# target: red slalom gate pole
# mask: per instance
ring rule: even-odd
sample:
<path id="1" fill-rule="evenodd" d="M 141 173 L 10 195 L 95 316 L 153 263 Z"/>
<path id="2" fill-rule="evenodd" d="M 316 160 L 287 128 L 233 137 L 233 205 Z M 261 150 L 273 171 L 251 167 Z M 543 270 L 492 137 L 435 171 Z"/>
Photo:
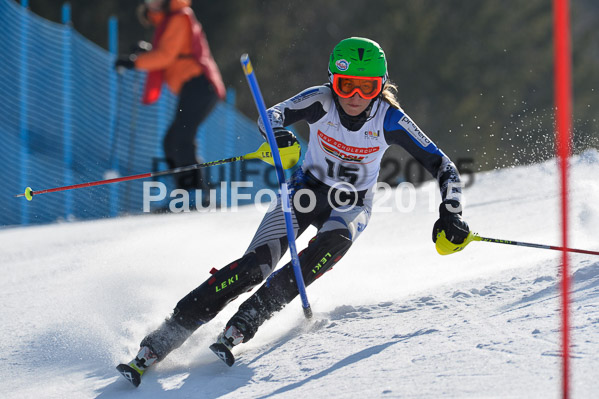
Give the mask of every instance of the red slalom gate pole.
<path id="1" fill-rule="evenodd" d="M 562 216 L 562 248 L 568 248 L 568 162 L 570 155 L 572 116 L 571 58 L 571 45 L 569 11 L 569 0 L 553 0 L 554 26 L 554 65 L 555 93 L 556 145 L 560 168 L 562 204 L 561 208 Z M 570 336 L 569 298 L 570 282 L 567 251 L 563 250 L 562 255 L 561 286 L 562 310 L 562 395 L 564 399 L 569 399 L 570 383 L 570 364 L 569 360 Z"/>

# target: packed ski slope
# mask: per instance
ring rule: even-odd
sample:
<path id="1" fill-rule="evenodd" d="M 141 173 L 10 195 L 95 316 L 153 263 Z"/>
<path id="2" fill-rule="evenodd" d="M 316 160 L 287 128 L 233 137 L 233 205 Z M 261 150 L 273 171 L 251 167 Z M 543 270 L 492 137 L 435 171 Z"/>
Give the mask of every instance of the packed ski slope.
<path id="1" fill-rule="evenodd" d="M 116 374 L 115 364 L 132 359 L 143 336 L 158 325 L 181 297 L 207 278 L 212 267 L 220 267 L 242 254 L 263 214 L 250 207 L 227 213 L 148 215 L 108 220 L 0 230 L 0 302 L 3 306 L 0 327 L 0 398 L 371 398 L 558 398 L 560 391 L 558 264 L 560 252 L 475 242 L 462 253 L 441 257 L 435 251 L 429 233 L 435 220 L 438 194 L 426 186 L 416 191 L 416 207 L 410 212 L 401 211 L 393 204 L 398 197 L 408 203 L 407 190 L 379 200 L 367 229 L 341 263 L 307 290 L 316 317 L 305 322 L 298 299 L 265 324 L 253 340 L 236 348 L 237 363 L 230 369 L 207 349 L 243 298 L 237 300 L 211 323 L 203 327 L 182 347 L 146 375 L 138 390 Z M 558 187 L 555 161 L 479 174 L 467 194 L 465 217 L 473 230 L 490 237 L 560 245 Z M 599 387 L 599 257 L 572 254 L 573 332 L 572 363 L 574 398 L 596 398 Z M 589 151 L 572 159 L 571 214 L 572 246 L 599 251 L 599 152 Z M 314 231 L 308 231 L 298 243 L 302 248 Z"/>

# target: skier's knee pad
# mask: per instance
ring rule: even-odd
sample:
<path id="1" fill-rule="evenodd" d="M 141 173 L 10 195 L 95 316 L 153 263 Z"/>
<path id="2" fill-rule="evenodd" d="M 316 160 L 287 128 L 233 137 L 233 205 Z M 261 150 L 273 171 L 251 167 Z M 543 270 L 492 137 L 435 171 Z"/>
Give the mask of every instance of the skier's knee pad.
<path id="1" fill-rule="evenodd" d="M 320 233 L 311 239 L 307 248 L 300 252 L 299 258 L 305 285 L 307 286 L 333 267 L 351 247 L 352 243 L 347 229 L 337 229 Z M 276 290 L 283 291 L 290 291 L 295 292 L 294 297 L 298 293 L 295 281 L 295 276 L 292 269 L 292 264 L 289 263 L 274 273 L 267 281 L 267 286 L 272 285 Z"/>
<path id="2" fill-rule="evenodd" d="M 240 259 L 229 264 L 219 270 L 213 269 L 211 277 L 178 302 L 175 310 L 177 321 L 188 329 L 194 329 L 212 319 L 230 302 L 241 294 L 250 290 L 264 279 L 260 264 L 260 260 L 255 251 L 247 254 Z"/>
<path id="3" fill-rule="evenodd" d="M 336 229 L 317 234 L 310 242 L 308 246 L 300 255 L 300 263 L 302 268 L 302 272 L 306 285 L 308 285 L 327 271 L 339 261 L 352 245 L 348 229 Z"/>

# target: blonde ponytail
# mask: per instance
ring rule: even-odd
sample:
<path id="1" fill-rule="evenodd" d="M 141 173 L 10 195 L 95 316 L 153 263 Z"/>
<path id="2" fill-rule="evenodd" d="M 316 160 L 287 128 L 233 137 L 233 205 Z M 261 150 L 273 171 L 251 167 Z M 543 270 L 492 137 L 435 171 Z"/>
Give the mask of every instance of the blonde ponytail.
<path id="1" fill-rule="evenodd" d="M 389 81 L 387 81 L 384 86 L 381 94 L 383 101 L 387 102 L 393 107 L 399 109 L 401 108 L 398 100 L 397 99 L 396 95 L 398 91 L 397 86 Z"/>

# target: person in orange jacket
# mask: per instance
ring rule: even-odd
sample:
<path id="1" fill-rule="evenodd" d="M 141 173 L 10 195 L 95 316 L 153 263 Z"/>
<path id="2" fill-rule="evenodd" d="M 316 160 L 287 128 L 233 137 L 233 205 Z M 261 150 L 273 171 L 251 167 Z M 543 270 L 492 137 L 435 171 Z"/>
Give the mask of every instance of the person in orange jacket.
<path id="1" fill-rule="evenodd" d="M 206 36 L 191 7 L 191 0 L 145 0 L 140 13 L 142 21 L 154 26 L 155 30 L 152 46 L 141 46 L 140 50 L 150 50 L 136 53 L 116 60 L 115 68 L 140 69 L 148 72 L 142 102 L 147 105 L 158 101 L 163 83 L 175 94 L 180 96 L 176 114 L 163 140 L 163 146 L 167 162 L 170 168 L 197 164 L 195 136 L 198 128 L 219 101 L 225 98 L 226 92 L 219 69 L 211 54 Z M 207 195 L 207 187 L 202 178 L 201 172 L 199 170 L 176 174 L 176 186 L 186 190 L 204 189 L 204 195 Z"/>

